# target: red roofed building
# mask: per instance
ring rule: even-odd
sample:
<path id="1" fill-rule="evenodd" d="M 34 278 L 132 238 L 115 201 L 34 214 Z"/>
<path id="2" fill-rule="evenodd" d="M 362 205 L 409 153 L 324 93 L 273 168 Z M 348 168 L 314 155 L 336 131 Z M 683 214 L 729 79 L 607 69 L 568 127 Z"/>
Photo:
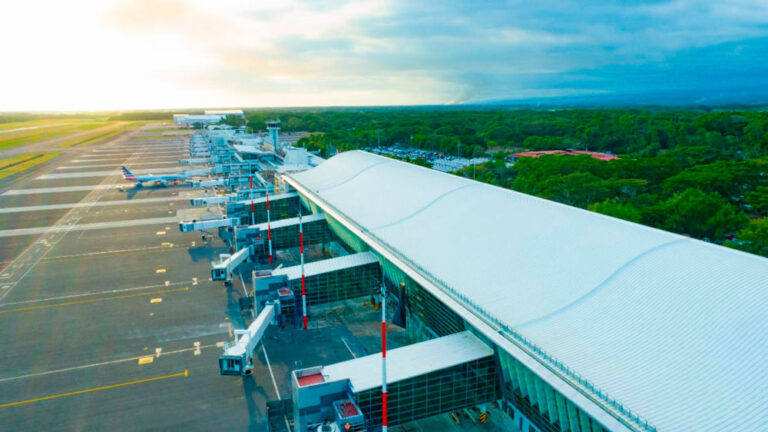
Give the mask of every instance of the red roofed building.
<path id="1" fill-rule="evenodd" d="M 515 159 L 525 157 L 537 158 L 544 155 L 565 155 L 570 156 L 583 155 L 587 155 L 593 158 L 601 160 L 608 160 L 619 159 L 618 156 L 606 153 L 594 152 L 579 150 L 547 150 L 543 151 L 529 151 L 516 153 L 512 155 Z"/>

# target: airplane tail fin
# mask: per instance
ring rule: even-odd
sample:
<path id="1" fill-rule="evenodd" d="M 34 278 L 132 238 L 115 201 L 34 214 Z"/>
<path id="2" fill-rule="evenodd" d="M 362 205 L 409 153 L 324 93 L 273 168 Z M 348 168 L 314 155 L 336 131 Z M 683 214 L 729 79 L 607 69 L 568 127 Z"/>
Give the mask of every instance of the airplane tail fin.
<path id="1" fill-rule="evenodd" d="M 137 179 L 134 174 L 129 171 L 125 166 L 121 166 L 121 169 L 123 174 L 123 178 L 126 180 L 136 181 Z"/>

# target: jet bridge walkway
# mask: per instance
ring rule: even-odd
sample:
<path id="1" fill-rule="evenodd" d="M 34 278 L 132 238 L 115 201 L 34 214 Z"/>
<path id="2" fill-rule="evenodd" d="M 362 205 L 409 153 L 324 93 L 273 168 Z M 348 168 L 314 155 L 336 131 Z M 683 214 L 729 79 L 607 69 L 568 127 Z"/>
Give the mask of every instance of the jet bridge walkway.
<path id="1" fill-rule="evenodd" d="M 286 249 L 286 248 L 299 247 L 299 217 L 276 220 L 271 222 L 271 228 L 272 244 L 273 250 Z M 303 217 L 303 236 L 305 245 L 324 243 L 330 241 L 331 237 L 331 233 L 324 214 L 314 214 Z M 268 234 L 268 223 L 260 223 L 246 228 L 258 228 L 258 230 L 266 235 Z"/>
<path id="2" fill-rule="evenodd" d="M 387 425 L 396 426 L 420 419 L 495 402 L 500 396 L 498 370 L 493 349 L 469 330 L 447 336 L 398 348 L 387 352 Z M 296 370 L 292 372 L 292 394 L 297 430 L 306 430 L 310 426 L 334 423 L 342 427 L 349 421 L 341 417 L 336 409 L 340 402 L 349 406 L 351 412 L 360 415 L 355 423 L 370 431 L 380 429 L 382 415 L 381 354 L 377 353 L 330 365 Z"/>
<path id="3" fill-rule="evenodd" d="M 382 282 L 381 271 L 378 260 L 372 252 L 364 252 L 309 263 L 304 265 L 305 285 L 308 305 L 318 305 L 348 299 L 367 296 L 378 292 Z M 272 276 L 285 276 L 287 280 L 287 285 L 294 293 L 301 293 L 301 265 L 280 268 L 272 272 Z"/>
<path id="4" fill-rule="evenodd" d="M 297 193 L 293 192 L 264 197 L 259 197 L 252 200 L 248 199 L 232 202 L 228 202 L 226 206 L 226 214 L 230 217 L 239 217 L 242 224 L 254 224 L 263 223 L 267 221 L 266 206 L 267 199 L 269 200 L 270 208 L 270 215 L 273 220 L 276 220 L 293 217 L 298 214 L 299 198 Z"/>

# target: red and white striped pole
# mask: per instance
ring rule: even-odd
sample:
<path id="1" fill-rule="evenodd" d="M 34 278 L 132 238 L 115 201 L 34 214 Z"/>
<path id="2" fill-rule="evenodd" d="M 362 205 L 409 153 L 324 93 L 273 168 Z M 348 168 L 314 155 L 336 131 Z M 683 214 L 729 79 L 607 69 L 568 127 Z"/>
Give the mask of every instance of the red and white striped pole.
<path id="1" fill-rule="evenodd" d="M 386 357 L 386 286 L 382 284 L 381 292 L 382 328 L 382 432 L 387 432 L 387 380 Z"/>
<path id="2" fill-rule="evenodd" d="M 302 218 L 301 207 L 299 207 L 299 226 L 300 248 L 301 277 L 302 302 L 303 320 L 304 330 L 308 330 L 307 316 L 306 293 L 305 277 L 304 266 L 304 256 L 303 233 L 303 223 Z"/>
<path id="3" fill-rule="evenodd" d="M 270 208 L 269 203 L 269 196 L 267 192 L 266 197 L 266 205 L 267 217 L 268 239 L 269 264 L 272 265 L 273 263 L 272 245 L 271 228 Z"/>
<path id="4" fill-rule="evenodd" d="M 250 175 L 249 178 L 250 189 L 251 201 L 251 225 L 255 225 L 255 210 L 253 196 L 253 184 L 252 175 Z"/>

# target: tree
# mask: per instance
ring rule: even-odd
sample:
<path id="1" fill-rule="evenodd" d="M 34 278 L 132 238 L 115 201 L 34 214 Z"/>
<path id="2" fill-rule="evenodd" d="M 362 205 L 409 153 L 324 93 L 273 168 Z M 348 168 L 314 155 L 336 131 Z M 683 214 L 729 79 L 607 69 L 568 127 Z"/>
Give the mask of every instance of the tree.
<path id="1" fill-rule="evenodd" d="M 602 202 L 590 204 L 588 210 L 610 216 L 629 221 L 639 223 L 642 221 L 642 214 L 639 209 L 629 203 L 623 203 L 607 200 Z"/>
<path id="2" fill-rule="evenodd" d="M 725 246 L 768 257 L 768 218 L 752 219 L 745 228 L 738 232 L 735 239 L 726 242 Z"/>
<path id="3" fill-rule="evenodd" d="M 661 228 L 671 231 L 703 239 L 716 240 L 721 240 L 728 234 L 735 233 L 745 225 L 748 220 L 747 216 L 740 212 L 717 193 L 706 193 L 698 189 L 690 188 L 670 198 L 659 206 L 667 216 L 663 222 Z"/>
<path id="4" fill-rule="evenodd" d="M 746 195 L 746 202 L 749 206 L 751 211 L 755 214 L 765 217 L 768 213 L 768 186 L 758 186 L 755 190 L 751 192 Z"/>

